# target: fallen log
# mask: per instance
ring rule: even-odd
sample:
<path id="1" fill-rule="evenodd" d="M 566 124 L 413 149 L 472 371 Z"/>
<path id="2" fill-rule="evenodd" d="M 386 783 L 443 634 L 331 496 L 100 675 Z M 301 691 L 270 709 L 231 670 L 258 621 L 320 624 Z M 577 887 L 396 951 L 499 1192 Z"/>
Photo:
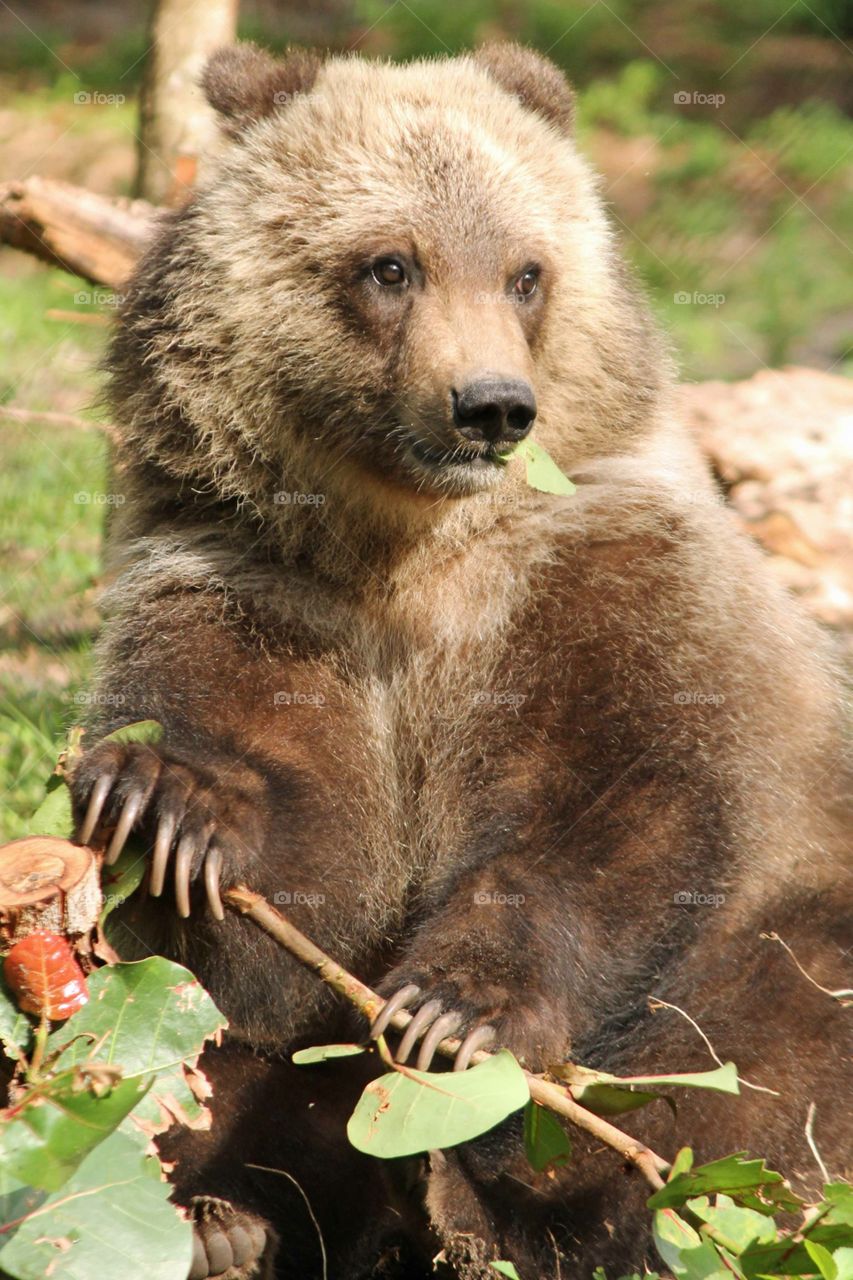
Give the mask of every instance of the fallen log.
<path id="1" fill-rule="evenodd" d="M 98 285 L 119 288 L 128 279 L 154 230 L 160 210 L 146 201 L 106 197 L 58 180 L 33 177 L 0 187 L 0 242 L 25 251 Z"/>

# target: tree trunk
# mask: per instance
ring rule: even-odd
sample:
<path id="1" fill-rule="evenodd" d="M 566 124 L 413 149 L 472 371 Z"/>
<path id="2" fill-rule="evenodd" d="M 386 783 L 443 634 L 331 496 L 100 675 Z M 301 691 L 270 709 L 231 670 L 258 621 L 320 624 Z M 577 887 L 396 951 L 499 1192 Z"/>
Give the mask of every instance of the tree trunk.
<path id="1" fill-rule="evenodd" d="M 150 50 L 141 96 L 136 194 L 155 204 L 178 206 L 184 202 L 218 147 L 218 134 L 213 112 L 202 96 L 198 81 L 204 64 L 213 50 L 235 42 L 238 0 L 154 0 L 149 32 Z"/>

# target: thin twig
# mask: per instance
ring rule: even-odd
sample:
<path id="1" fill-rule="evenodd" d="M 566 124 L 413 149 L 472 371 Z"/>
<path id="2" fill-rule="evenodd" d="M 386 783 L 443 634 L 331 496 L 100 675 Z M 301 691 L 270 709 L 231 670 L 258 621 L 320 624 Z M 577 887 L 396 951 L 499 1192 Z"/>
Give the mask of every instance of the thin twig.
<path id="1" fill-rule="evenodd" d="M 108 435 L 113 435 L 116 429 L 112 424 L 92 421 L 70 414 L 51 411 L 29 410 L 7 405 L 0 405 L 0 416 L 8 418 L 26 424 L 42 421 L 58 427 L 71 427 L 77 429 L 98 430 Z"/>
<path id="2" fill-rule="evenodd" d="M 371 1022 L 376 1019 L 386 1001 L 365 984 L 350 974 L 287 920 L 261 896 L 242 886 L 223 891 L 223 902 L 241 914 L 247 916 L 284 947 L 301 963 L 348 1000 Z M 624 1159 L 635 1165 L 654 1189 L 660 1189 L 664 1184 L 662 1176 L 670 1167 L 668 1162 L 640 1142 L 574 1101 L 564 1087 L 533 1073 L 524 1072 L 533 1101 L 566 1119 L 616 1151 Z M 437 1044 L 437 1051 L 444 1056 L 454 1057 L 463 1042 L 458 1037 L 447 1037 Z M 414 1015 L 400 1009 L 393 1017 L 390 1024 L 397 1031 L 403 1031 Z M 485 1061 L 492 1056 L 487 1050 L 480 1050 L 472 1055 L 472 1063 Z"/>
<path id="3" fill-rule="evenodd" d="M 328 1273 L 327 1266 L 327 1256 L 323 1234 L 307 1194 L 295 1177 L 285 1170 L 263 1165 L 247 1162 L 246 1167 L 284 1177 L 292 1183 L 301 1195 L 317 1234 L 321 1255 L 322 1280 L 327 1280 Z"/>
<path id="4" fill-rule="evenodd" d="M 789 954 L 800 972 L 813 986 L 828 996 L 839 1001 L 844 1008 L 853 1002 L 853 988 L 841 988 L 834 990 L 828 989 L 819 983 L 803 968 L 792 949 L 775 931 L 759 935 L 763 939 L 778 942 Z"/>
<path id="5" fill-rule="evenodd" d="M 830 1175 L 822 1159 L 814 1138 L 813 1128 L 816 1110 L 816 1104 L 812 1101 L 809 1105 L 807 1115 L 807 1119 L 804 1131 L 805 1136 L 810 1149 L 818 1165 L 825 1183 L 830 1182 Z"/>
<path id="6" fill-rule="evenodd" d="M 99 327 L 106 327 L 109 323 L 108 317 L 100 312 L 76 312 L 65 309 L 55 308 L 48 308 L 44 314 L 48 319 Z"/>
<path id="7" fill-rule="evenodd" d="M 660 1008 L 665 1008 L 677 1012 L 691 1024 L 703 1040 L 713 1059 L 721 1068 L 725 1065 L 716 1052 L 709 1038 L 696 1021 L 684 1010 L 678 1006 L 656 997 L 648 997 L 648 1006 L 653 1013 Z M 754 1090 L 764 1092 L 776 1097 L 781 1096 L 779 1092 L 768 1087 L 758 1085 L 745 1080 L 738 1072 L 738 1083 Z"/>

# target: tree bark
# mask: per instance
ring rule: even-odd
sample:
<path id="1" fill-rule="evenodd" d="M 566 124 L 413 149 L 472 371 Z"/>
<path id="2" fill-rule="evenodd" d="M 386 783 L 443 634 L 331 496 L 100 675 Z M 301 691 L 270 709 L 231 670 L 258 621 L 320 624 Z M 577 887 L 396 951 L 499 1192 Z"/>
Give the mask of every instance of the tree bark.
<path id="1" fill-rule="evenodd" d="M 136 193 L 154 203 L 177 207 L 184 203 L 199 176 L 204 177 L 205 169 L 218 148 L 218 132 L 213 112 L 200 92 L 199 79 L 204 63 L 215 49 L 233 43 L 236 38 L 238 0 L 155 0 L 150 25 L 150 50 L 141 94 Z"/>

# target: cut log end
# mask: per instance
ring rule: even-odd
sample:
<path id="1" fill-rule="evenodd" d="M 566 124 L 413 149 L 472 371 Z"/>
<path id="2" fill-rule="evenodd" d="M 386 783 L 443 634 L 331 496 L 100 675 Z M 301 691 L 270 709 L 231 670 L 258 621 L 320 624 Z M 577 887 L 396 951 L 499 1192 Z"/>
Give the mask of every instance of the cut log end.
<path id="1" fill-rule="evenodd" d="M 37 930 L 46 930 L 67 935 L 80 935 L 89 932 L 96 924 L 101 905 L 99 877 L 99 861 L 91 850 L 64 839 L 44 836 L 32 836 L 14 841 L 0 848 L 0 943 L 7 946 Z"/>

